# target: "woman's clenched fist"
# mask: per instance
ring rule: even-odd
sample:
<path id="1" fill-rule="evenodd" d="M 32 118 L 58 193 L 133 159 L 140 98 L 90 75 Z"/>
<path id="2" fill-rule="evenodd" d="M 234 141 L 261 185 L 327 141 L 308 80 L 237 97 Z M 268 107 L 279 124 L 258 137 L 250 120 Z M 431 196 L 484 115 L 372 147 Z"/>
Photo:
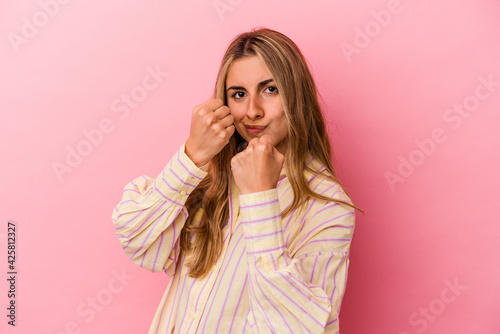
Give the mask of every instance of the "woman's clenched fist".
<path id="1" fill-rule="evenodd" d="M 193 108 L 191 123 L 190 134 L 185 146 L 185 153 L 199 167 L 204 165 L 210 161 L 215 155 L 219 153 L 222 149 L 229 141 L 235 130 L 233 123 L 234 119 L 230 113 L 228 107 L 224 105 L 223 101 L 219 99 L 211 99 Z"/>
<path id="2" fill-rule="evenodd" d="M 241 194 L 246 194 L 268 190 L 276 188 L 282 167 L 284 163 L 285 157 L 274 147 L 271 136 L 266 134 L 259 138 L 253 138 L 248 144 L 245 150 L 234 156 L 231 161 L 231 168 L 237 185 Z"/>

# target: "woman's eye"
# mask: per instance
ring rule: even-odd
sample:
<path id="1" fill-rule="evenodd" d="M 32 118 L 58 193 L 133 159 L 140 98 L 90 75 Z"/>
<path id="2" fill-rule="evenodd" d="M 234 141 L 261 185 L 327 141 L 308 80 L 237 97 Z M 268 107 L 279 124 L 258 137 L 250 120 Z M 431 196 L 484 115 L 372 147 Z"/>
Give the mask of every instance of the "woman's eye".
<path id="1" fill-rule="evenodd" d="M 244 98 L 244 92 L 243 92 L 239 91 L 241 92 L 236 92 L 232 94 L 232 97 L 238 99 L 242 98 L 243 96 Z"/>
<path id="2" fill-rule="evenodd" d="M 267 89 L 266 90 L 270 91 L 268 92 L 271 93 L 273 94 L 278 92 L 278 90 L 276 86 L 269 86 L 265 88 Z"/>

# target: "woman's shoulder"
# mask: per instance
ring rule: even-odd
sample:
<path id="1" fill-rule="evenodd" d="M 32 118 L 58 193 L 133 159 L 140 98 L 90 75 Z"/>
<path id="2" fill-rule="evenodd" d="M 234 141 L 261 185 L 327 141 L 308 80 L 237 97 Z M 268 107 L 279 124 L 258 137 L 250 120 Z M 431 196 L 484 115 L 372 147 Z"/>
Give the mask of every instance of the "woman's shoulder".
<path id="1" fill-rule="evenodd" d="M 310 197 L 297 209 L 297 213 L 291 216 L 284 226 L 288 250 L 293 257 L 303 254 L 316 254 L 325 252 L 342 251 L 347 250 L 354 230 L 354 209 L 340 202 L 353 203 L 342 186 L 323 163 L 316 159 L 308 161 L 308 168 L 304 172 L 310 189 L 315 193 L 327 198 Z"/>
<path id="2" fill-rule="evenodd" d="M 352 204 L 351 200 L 341 183 L 330 171 L 326 165 L 319 159 L 310 155 L 304 160 L 305 166 L 300 168 L 301 171 L 297 171 L 299 174 L 302 173 L 305 181 L 309 189 L 316 194 L 321 196 L 313 196 L 312 198 L 308 196 L 302 198 L 300 207 L 304 206 L 309 201 L 313 200 L 317 205 L 322 203 L 329 202 L 325 198 L 321 199 L 322 196 L 332 199 L 335 201 L 345 202 Z M 301 186 L 297 176 L 291 177 L 288 171 L 286 174 L 281 176 L 282 178 L 278 184 L 278 194 L 281 202 L 285 203 L 285 208 L 291 202 L 295 192 L 290 191 L 292 187 L 292 179 L 298 182 L 299 191 L 304 195 L 304 189 L 299 189 L 303 186 Z M 295 171 L 289 171 L 293 174 Z"/>
<path id="3" fill-rule="evenodd" d="M 308 168 L 305 169 L 304 173 L 310 189 L 315 192 L 324 196 L 351 203 L 350 199 L 337 177 L 336 177 L 330 172 L 325 164 L 319 159 L 315 157 L 311 157 L 306 162 Z"/>

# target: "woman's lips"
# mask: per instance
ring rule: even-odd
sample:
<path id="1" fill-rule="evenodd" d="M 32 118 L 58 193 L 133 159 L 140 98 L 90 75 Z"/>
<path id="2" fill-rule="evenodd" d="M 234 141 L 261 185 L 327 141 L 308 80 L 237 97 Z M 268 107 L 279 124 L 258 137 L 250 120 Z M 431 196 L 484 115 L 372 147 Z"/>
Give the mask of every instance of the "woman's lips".
<path id="1" fill-rule="evenodd" d="M 246 126 L 246 127 L 248 134 L 253 135 L 259 134 L 261 132 L 265 129 L 265 126 Z"/>

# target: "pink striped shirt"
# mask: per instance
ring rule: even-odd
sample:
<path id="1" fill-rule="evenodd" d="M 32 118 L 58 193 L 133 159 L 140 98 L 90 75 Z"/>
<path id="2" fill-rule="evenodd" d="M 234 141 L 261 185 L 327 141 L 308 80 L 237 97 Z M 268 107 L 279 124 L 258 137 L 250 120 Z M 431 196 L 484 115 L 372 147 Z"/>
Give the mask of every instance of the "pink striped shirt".
<path id="1" fill-rule="evenodd" d="M 156 179 L 142 176 L 129 183 L 125 188 L 122 199 L 113 211 L 112 220 L 124 251 L 139 266 L 154 272 L 164 271 L 171 278 L 152 322 L 149 333 L 338 333 L 340 308 L 346 285 L 349 261 L 349 250 L 354 231 L 354 210 L 344 205 L 320 200 L 311 200 L 281 220 L 281 212 L 293 201 L 293 192 L 283 167 L 277 188 L 255 193 L 241 195 L 233 179 L 230 188 L 230 218 L 223 228 L 224 247 L 220 257 L 205 279 L 195 279 L 188 276 L 188 268 L 184 266 L 186 256 L 180 252 L 180 233 L 188 215 L 184 205 L 189 195 L 207 174 L 205 170 L 197 167 L 184 152 L 185 142 Z M 351 202 L 339 185 L 326 176 L 305 171 L 311 189 L 325 196 Z M 315 159 L 310 159 L 309 165 L 320 170 L 325 168 Z M 195 217 L 199 221 L 202 214 L 200 210 Z"/>

